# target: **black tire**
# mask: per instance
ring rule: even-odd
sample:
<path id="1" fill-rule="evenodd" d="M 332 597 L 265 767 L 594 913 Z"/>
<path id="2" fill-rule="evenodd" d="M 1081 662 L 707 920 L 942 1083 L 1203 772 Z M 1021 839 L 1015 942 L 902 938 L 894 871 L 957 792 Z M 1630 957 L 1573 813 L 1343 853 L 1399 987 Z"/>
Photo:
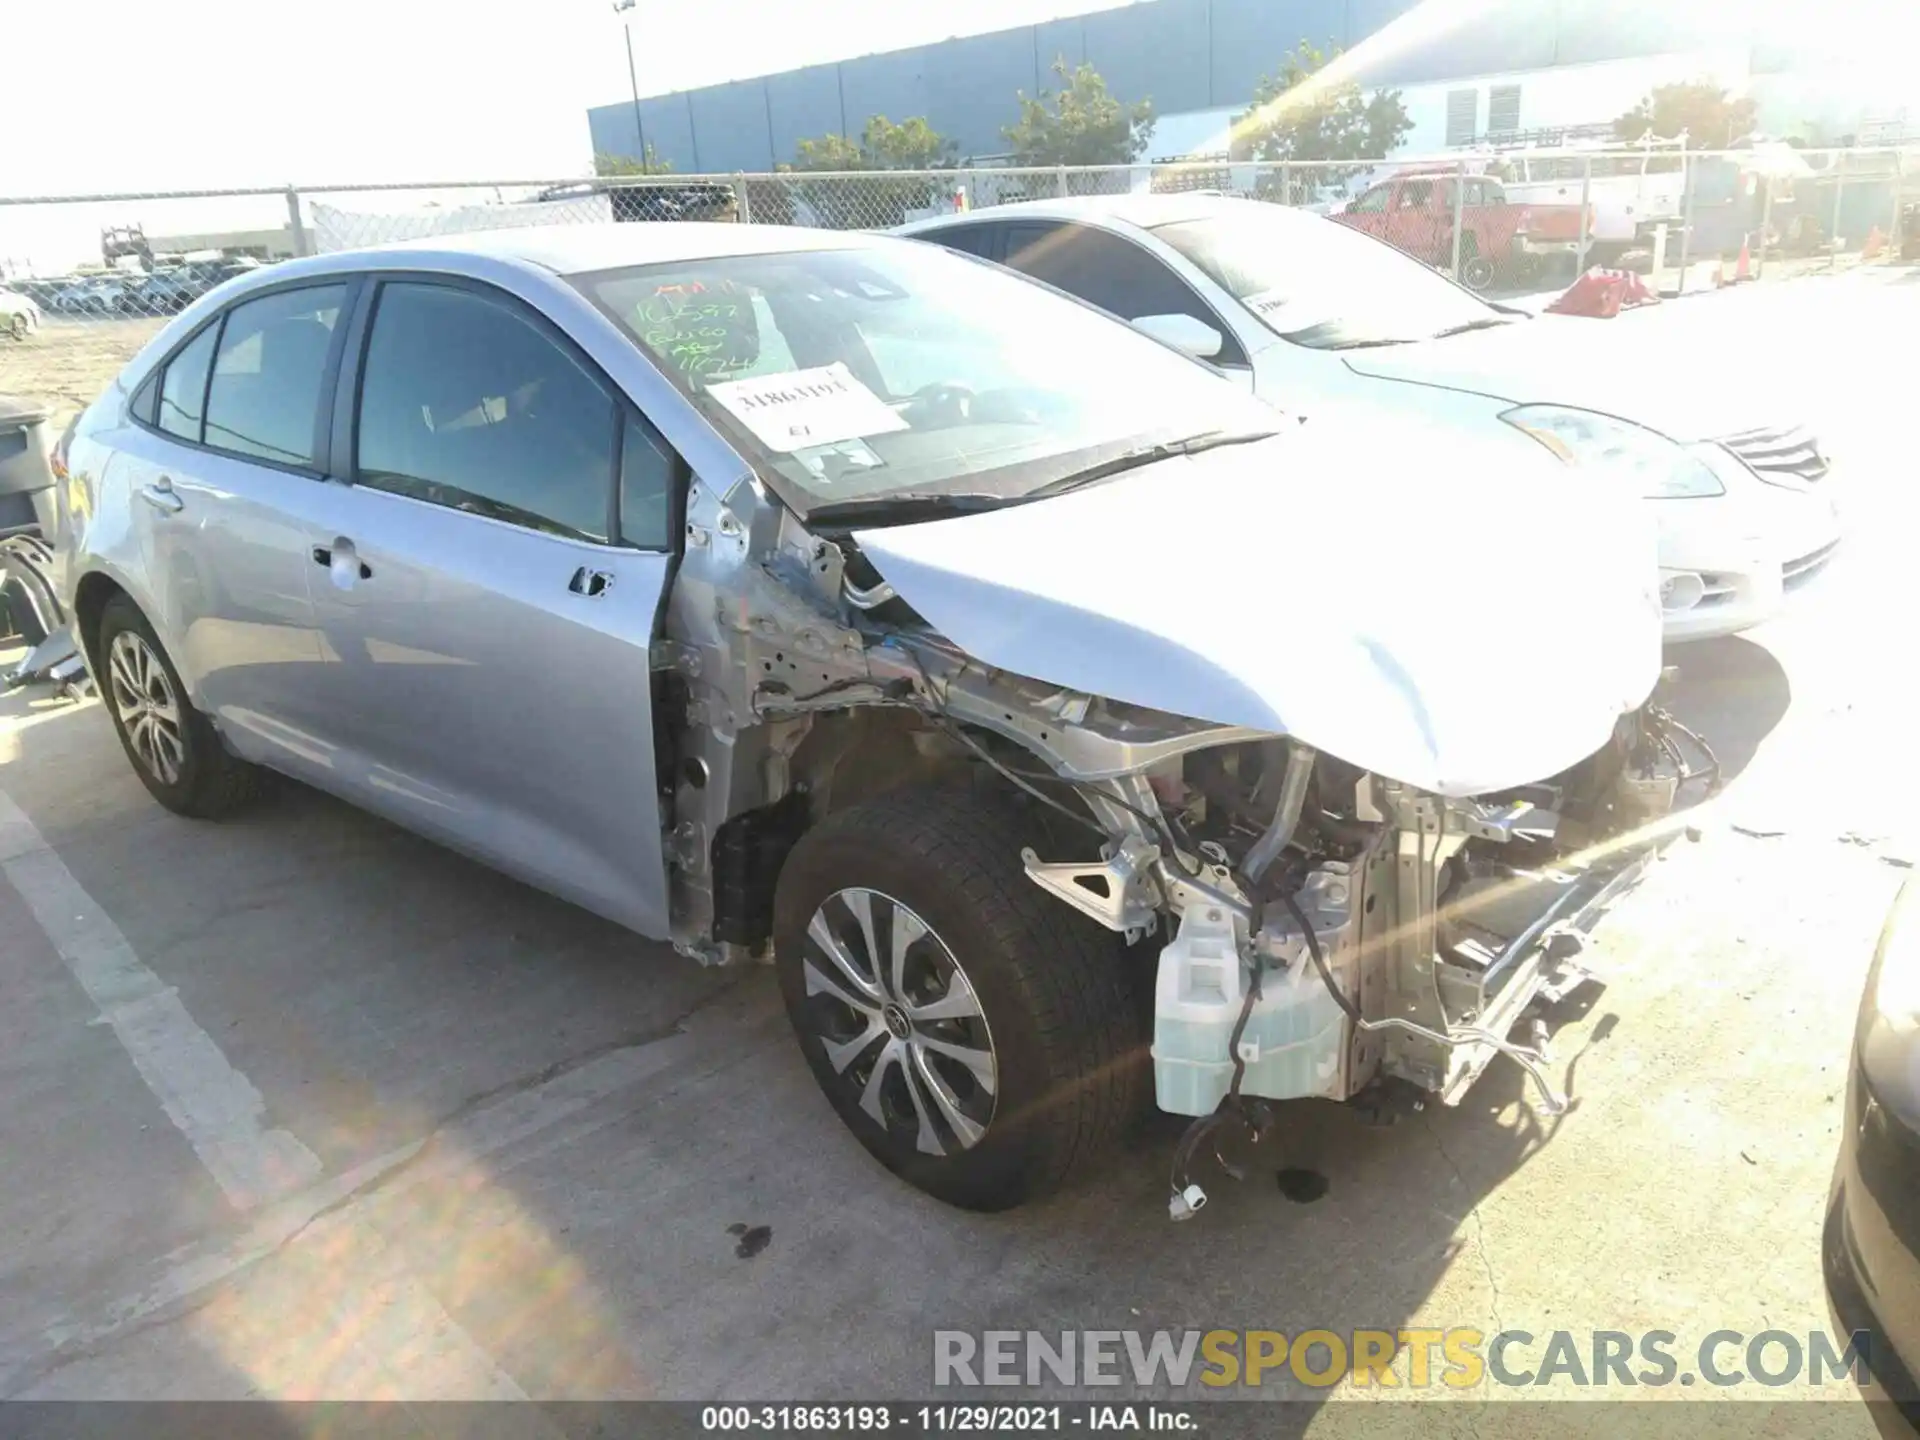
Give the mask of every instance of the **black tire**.
<path id="1" fill-rule="evenodd" d="M 255 799 L 262 786 L 262 771 L 230 754 L 207 718 L 191 705 L 177 670 L 145 616 L 129 598 L 117 594 L 103 608 L 94 650 L 101 695 L 134 771 L 155 799 L 170 811 L 193 818 L 210 819 L 229 814 Z M 163 695 L 177 717 L 170 731 L 177 738 L 179 754 L 170 776 L 164 764 L 145 754 L 129 728 L 136 718 L 127 702 L 135 689 L 125 671 L 116 671 L 116 640 L 130 635 L 129 652 L 143 645 L 160 672 L 160 681 L 137 687 L 150 702 Z"/>
<path id="2" fill-rule="evenodd" d="M 9 332 L 13 340 L 24 343 L 28 336 L 30 323 L 27 314 L 23 312 L 16 312 L 9 318 Z"/>
<path id="3" fill-rule="evenodd" d="M 775 964 L 786 1006 L 808 1064 L 844 1123 L 880 1162 L 913 1185 L 951 1204 L 974 1210 L 1008 1209 L 1059 1188 L 1112 1142 L 1143 1111 L 1150 1081 L 1146 1040 L 1119 937 L 1045 894 L 1026 877 L 1019 857 L 1024 835 L 1017 814 L 997 796 L 960 790 L 896 792 L 836 814 L 801 839 L 782 870 L 775 906 Z M 837 916 L 854 888 L 875 892 L 875 930 L 889 921 L 896 903 L 933 932 L 906 952 L 930 974 L 949 960 L 977 1005 L 995 1081 L 985 1114 L 980 1091 L 958 1067 L 930 1059 L 984 1123 L 984 1132 L 967 1146 L 947 1112 L 915 1104 L 946 1153 L 927 1154 L 905 1101 L 934 1100 L 924 1081 L 909 1081 L 905 1058 L 876 1086 L 869 1081 L 889 1050 L 930 1034 L 973 1048 L 983 1036 L 973 1021 L 900 1021 L 910 1032 L 867 1029 L 869 1043 L 836 1071 L 827 1042 L 860 1033 L 861 1011 L 809 989 L 808 971 L 839 974 L 808 930 L 817 913 Z M 863 1093 L 899 1118 L 891 1127 L 862 1108 Z M 945 1004 L 957 989 L 949 976 L 944 987 L 920 1004 Z"/>
<path id="4" fill-rule="evenodd" d="M 1496 275 L 1496 268 L 1491 258 L 1480 254 L 1476 238 L 1469 234 L 1462 237 L 1459 283 L 1472 292 L 1481 293 L 1491 287 Z"/>

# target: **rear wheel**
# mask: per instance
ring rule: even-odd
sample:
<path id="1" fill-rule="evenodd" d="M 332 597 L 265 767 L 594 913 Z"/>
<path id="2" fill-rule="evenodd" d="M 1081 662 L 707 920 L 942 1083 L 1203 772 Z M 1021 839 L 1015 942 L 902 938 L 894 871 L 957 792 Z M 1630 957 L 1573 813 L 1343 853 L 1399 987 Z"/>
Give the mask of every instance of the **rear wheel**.
<path id="1" fill-rule="evenodd" d="M 843 1121 L 882 1165 L 948 1203 L 981 1210 L 1007 1209 L 1056 1188 L 1102 1150 L 1141 1108 L 1145 1100 L 1146 1048 L 1118 938 L 1040 891 L 1023 874 L 1020 826 L 997 799 L 968 792 L 901 792 L 837 814 L 803 837 L 783 869 L 776 902 L 775 960 L 785 1004 L 812 1072 Z"/>
<path id="2" fill-rule="evenodd" d="M 1460 271 L 1460 283 L 1470 290 L 1478 293 L 1490 288 L 1495 277 L 1495 267 L 1491 258 L 1479 253 L 1476 238 L 1469 234 L 1462 237 Z"/>
<path id="3" fill-rule="evenodd" d="M 146 618 L 128 598 L 116 595 L 102 610 L 95 654 L 100 665 L 103 697 L 133 768 L 153 796 L 170 811 L 196 818 L 216 818 L 252 800 L 259 789 L 260 771 L 226 751 L 211 723 L 186 699 L 186 689 Z"/>

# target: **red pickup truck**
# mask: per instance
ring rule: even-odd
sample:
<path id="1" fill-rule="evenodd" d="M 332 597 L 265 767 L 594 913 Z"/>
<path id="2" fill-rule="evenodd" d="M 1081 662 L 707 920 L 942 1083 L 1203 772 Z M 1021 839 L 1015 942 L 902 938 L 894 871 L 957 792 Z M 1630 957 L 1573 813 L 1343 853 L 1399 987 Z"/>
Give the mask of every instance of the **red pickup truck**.
<path id="1" fill-rule="evenodd" d="M 1510 202 L 1499 182 L 1483 176 L 1467 175 L 1461 205 L 1460 282 L 1474 291 L 1486 290 L 1498 279 L 1522 280 L 1548 255 L 1577 252 L 1581 227 L 1579 205 L 1521 205 Z M 1452 267 L 1457 174 L 1451 170 L 1406 172 L 1371 186 L 1332 218 L 1385 240 L 1421 260 L 1448 270 Z"/>

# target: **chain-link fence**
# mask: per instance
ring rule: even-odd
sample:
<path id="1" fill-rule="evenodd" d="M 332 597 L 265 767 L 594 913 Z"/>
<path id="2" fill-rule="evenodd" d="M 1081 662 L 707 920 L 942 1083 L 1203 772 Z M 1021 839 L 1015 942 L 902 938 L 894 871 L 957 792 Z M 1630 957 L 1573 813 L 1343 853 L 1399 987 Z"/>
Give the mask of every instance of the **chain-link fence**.
<path id="1" fill-rule="evenodd" d="M 165 320 L 229 277 L 295 256 L 478 230 L 607 222 L 706 220 L 875 230 L 949 212 L 1090 196 L 1214 192 L 1312 210 L 1386 241 L 1476 290 L 1496 295 L 1559 289 L 1594 263 L 1638 270 L 1665 294 L 1868 264 L 1920 260 L 1920 143 L 1905 147 L 1814 152 L 1774 143 L 1736 152 L 1691 152 L 1671 146 L 1598 149 L 1489 148 L 1469 154 L 1330 163 L 1211 160 L 1101 167 L 971 168 L 916 172 L 779 173 L 412 185 L 297 187 L 141 195 L 0 198 L 0 391 L 31 390 L 73 407 L 84 403 Z"/>

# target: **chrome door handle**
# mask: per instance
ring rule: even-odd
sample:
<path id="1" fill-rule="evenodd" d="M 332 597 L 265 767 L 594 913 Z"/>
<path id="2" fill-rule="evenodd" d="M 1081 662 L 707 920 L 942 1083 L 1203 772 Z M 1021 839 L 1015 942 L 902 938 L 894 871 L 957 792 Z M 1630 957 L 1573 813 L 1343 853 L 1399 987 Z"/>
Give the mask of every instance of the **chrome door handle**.
<path id="1" fill-rule="evenodd" d="M 613 587 L 615 576 L 612 572 L 596 570 L 584 566 L 577 569 L 569 581 L 568 588 L 572 593 L 592 599 L 600 597 Z"/>
<path id="2" fill-rule="evenodd" d="M 175 492 L 170 477 L 162 475 L 151 484 L 143 487 L 137 492 L 142 500 L 165 513 L 176 513 L 184 509 L 184 500 Z"/>
<path id="3" fill-rule="evenodd" d="M 332 572 L 336 584 L 344 587 L 351 584 L 354 578 L 365 580 L 372 578 L 373 572 L 370 566 L 359 560 L 351 541 L 337 539 L 333 547 L 316 546 L 311 549 L 311 557 L 314 563 Z"/>

